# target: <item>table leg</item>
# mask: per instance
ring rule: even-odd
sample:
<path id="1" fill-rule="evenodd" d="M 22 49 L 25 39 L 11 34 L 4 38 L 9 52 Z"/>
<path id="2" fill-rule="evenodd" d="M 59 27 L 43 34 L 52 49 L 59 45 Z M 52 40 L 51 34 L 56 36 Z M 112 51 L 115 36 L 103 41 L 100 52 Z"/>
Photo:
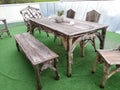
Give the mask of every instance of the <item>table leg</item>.
<path id="1" fill-rule="evenodd" d="M 36 28 L 36 24 L 30 20 L 29 23 L 30 21 L 30 27 L 29 28 L 30 34 L 34 35 L 34 29 Z"/>
<path id="2" fill-rule="evenodd" d="M 106 29 L 108 28 L 103 28 L 102 33 L 101 31 L 101 36 L 100 45 L 100 49 L 104 49 L 105 38 L 106 34 Z"/>
<path id="3" fill-rule="evenodd" d="M 72 45 L 72 39 L 70 38 L 71 39 L 67 39 L 67 44 L 68 42 L 67 47 L 67 76 L 70 77 L 71 77 L 72 71 L 72 62 L 73 58 Z"/>

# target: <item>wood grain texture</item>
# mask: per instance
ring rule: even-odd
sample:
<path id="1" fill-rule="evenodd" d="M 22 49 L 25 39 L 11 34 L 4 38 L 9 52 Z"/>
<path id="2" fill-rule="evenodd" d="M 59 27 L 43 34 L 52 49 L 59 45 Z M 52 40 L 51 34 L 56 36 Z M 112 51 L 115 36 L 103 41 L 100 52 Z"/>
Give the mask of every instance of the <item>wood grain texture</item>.
<path id="1" fill-rule="evenodd" d="M 28 58 L 33 65 L 39 64 L 44 62 L 58 57 L 58 55 L 45 46 L 45 45 L 36 39 L 31 35 L 28 33 L 25 33 L 21 34 L 15 35 L 15 38 L 18 43 Z"/>

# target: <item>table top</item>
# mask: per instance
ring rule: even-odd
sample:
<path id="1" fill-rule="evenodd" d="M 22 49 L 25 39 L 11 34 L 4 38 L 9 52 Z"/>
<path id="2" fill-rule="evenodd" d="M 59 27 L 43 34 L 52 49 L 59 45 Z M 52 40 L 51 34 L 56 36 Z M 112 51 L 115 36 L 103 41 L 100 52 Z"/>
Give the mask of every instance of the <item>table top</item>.
<path id="1" fill-rule="evenodd" d="M 55 22 L 55 18 L 49 18 L 43 17 L 41 18 L 31 18 L 30 20 L 40 25 L 42 25 L 49 28 L 50 30 L 51 28 L 53 32 L 57 32 L 64 35 L 72 37 L 73 36 L 84 34 L 89 32 L 93 32 L 104 28 L 106 28 L 109 26 L 105 25 L 92 22 L 84 21 L 83 21 L 76 19 L 64 18 L 64 21 L 61 23 L 57 23 Z"/>

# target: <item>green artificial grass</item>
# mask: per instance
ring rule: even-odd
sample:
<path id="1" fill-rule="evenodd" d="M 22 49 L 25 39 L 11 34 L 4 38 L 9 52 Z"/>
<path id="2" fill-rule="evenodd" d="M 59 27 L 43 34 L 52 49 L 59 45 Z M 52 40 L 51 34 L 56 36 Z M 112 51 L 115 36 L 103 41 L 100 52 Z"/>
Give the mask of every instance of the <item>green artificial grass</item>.
<path id="1" fill-rule="evenodd" d="M 99 84 L 101 83 L 103 75 L 103 65 L 99 65 L 95 74 L 92 74 L 91 71 L 96 55 L 92 46 L 89 43 L 85 49 L 85 57 L 81 57 L 81 49 L 78 44 L 74 52 L 74 55 L 72 69 L 72 77 L 70 78 L 66 76 L 67 68 L 66 59 L 67 61 L 66 51 L 65 51 L 63 46 L 60 45 L 60 39 L 58 38 L 54 44 L 54 37 L 51 33 L 49 38 L 44 31 L 39 34 L 36 30 L 35 35 L 36 39 L 37 38 L 52 50 L 58 54 L 59 56 L 58 68 L 60 75 L 60 80 L 57 81 L 53 79 L 55 75 L 53 71 L 49 69 L 41 73 L 41 78 L 42 86 L 43 86 L 42 90 L 102 90 L 99 88 Z M 0 90 L 36 90 L 36 79 L 34 71 L 32 66 L 28 59 L 27 59 L 22 51 L 21 52 L 17 52 L 16 46 L 15 44 L 14 35 L 17 34 L 21 33 L 26 32 L 26 27 L 23 25 L 15 25 L 17 26 L 12 25 L 14 26 L 9 26 L 10 32 L 12 35 L 11 39 L 5 32 L 3 35 L 3 39 L 0 39 Z M 116 47 L 119 43 L 120 45 L 120 34 L 113 33 L 111 32 L 107 32 L 106 37 L 105 45 L 105 49 L 110 49 Z M 105 87 L 104 90 L 119 90 L 120 88 L 120 73 L 116 73 L 118 74 L 113 75 L 107 82 Z M 98 46 L 98 41 L 97 43 L 97 48 Z"/>

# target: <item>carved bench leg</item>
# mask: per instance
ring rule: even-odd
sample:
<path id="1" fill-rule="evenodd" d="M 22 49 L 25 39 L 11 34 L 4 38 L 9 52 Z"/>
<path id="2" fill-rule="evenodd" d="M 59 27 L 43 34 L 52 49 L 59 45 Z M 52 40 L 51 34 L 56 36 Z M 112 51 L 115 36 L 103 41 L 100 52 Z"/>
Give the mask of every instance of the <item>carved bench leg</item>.
<path id="1" fill-rule="evenodd" d="M 55 79 L 58 80 L 59 80 L 60 76 L 58 72 L 57 61 L 57 59 L 54 59 L 54 68 L 56 69 L 55 72 L 56 75 Z"/>
<path id="2" fill-rule="evenodd" d="M 39 69 L 39 65 L 35 65 L 37 66 L 34 66 L 35 73 L 36 73 L 37 85 L 37 90 L 41 90 L 42 88 L 41 82 Z"/>

